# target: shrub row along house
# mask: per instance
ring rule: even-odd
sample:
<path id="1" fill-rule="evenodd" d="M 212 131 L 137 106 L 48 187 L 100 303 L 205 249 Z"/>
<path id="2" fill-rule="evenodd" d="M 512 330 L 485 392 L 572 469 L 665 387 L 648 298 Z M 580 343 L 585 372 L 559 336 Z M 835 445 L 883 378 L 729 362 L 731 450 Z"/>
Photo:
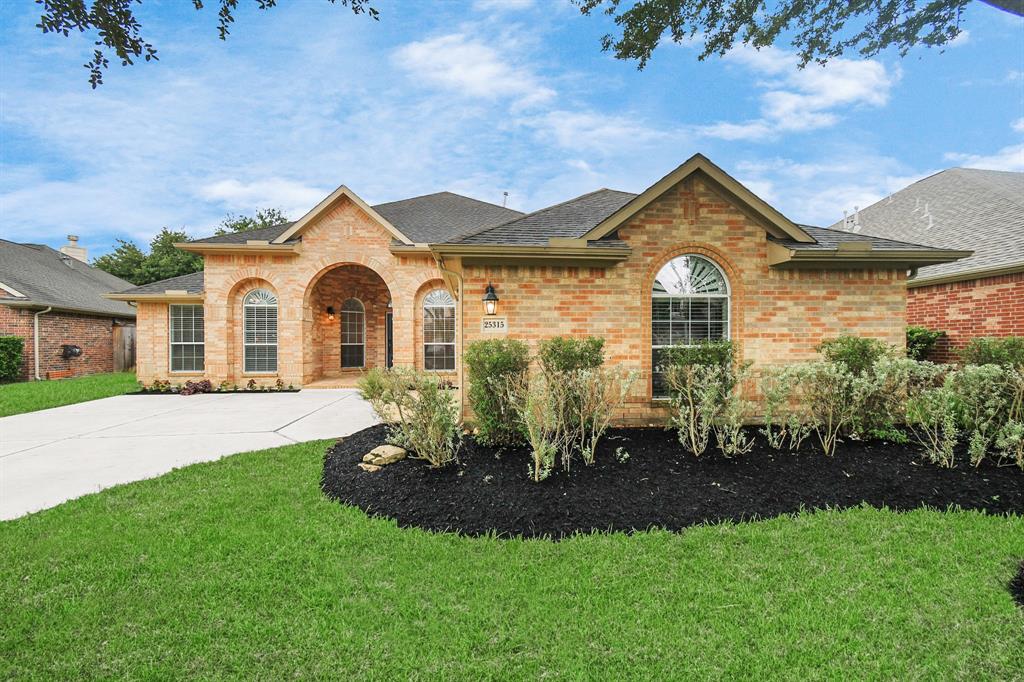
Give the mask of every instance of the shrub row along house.
<path id="1" fill-rule="evenodd" d="M 72 234 L 68 244 L 58 251 L 45 245 L 16 243 L 0 239 L 0 336 L 12 336 L 22 339 L 23 350 L 20 369 L 14 379 L 54 379 L 130 369 L 133 363 L 135 309 L 125 302 L 108 300 L 104 295 L 112 289 L 130 286 L 129 282 L 87 264 L 87 253 Z"/>
<path id="2" fill-rule="evenodd" d="M 663 418 L 664 385 L 658 371 L 659 351 L 671 345 L 713 339 L 732 339 L 742 359 L 769 366 L 814 357 L 818 342 L 851 331 L 899 346 L 905 342 L 907 272 L 969 256 L 969 251 L 936 248 L 796 224 L 701 155 L 697 154 L 640 194 L 603 189 L 527 214 L 446 192 L 371 207 L 343 185 L 296 222 L 265 229 L 190 241 L 179 247 L 204 255 L 205 271 L 112 294 L 111 298 L 138 303 L 138 373 L 141 381 L 205 378 L 242 384 L 250 380 L 310 386 L 352 383 L 366 367 L 408 366 L 438 372 L 460 386 L 463 382 L 462 347 L 473 340 L 504 335 L 531 343 L 557 335 L 603 337 L 607 362 L 639 374 L 618 422 L 645 423 Z"/>
<path id="3" fill-rule="evenodd" d="M 973 251 L 973 255 L 958 261 L 922 266 L 908 281 L 907 323 L 946 332 L 931 357 L 944 361 L 956 360 L 956 352 L 975 337 L 1024 335 L 1024 173 L 974 169 L 952 168 L 925 178 L 850 216 L 832 228 L 906 241 L 920 241 L 952 249 Z"/>

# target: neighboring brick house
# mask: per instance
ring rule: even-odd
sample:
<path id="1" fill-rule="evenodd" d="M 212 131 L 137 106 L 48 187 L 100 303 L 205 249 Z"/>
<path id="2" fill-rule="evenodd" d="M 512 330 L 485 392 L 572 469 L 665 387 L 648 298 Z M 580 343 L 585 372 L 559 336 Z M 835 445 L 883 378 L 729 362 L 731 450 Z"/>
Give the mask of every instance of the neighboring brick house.
<path id="1" fill-rule="evenodd" d="M 68 245 L 57 251 L 45 245 L 16 243 L 0 239 L 0 334 L 22 337 L 25 341 L 21 379 L 52 379 L 114 371 L 114 346 L 115 326 L 134 326 L 135 309 L 125 302 L 109 300 L 103 296 L 112 289 L 130 286 L 129 282 L 86 264 L 86 250 L 77 244 L 77 237 L 70 236 Z M 75 346 L 81 349 L 80 355 L 72 358 L 63 346 Z"/>
<path id="2" fill-rule="evenodd" d="M 952 168 L 923 179 L 836 224 L 832 228 L 915 243 L 923 242 L 951 249 L 974 251 L 972 256 L 956 261 L 920 267 L 908 281 L 907 323 L 947 332 L 933 354 L 933 360 L 954 361 L 956 351 L 974 337 L 1024 335 L 1024 173 L 1014 172 Z"/>
<path id="3" fill-rule="evenodd" d="M 968 254 L 796 225 L 699 154 L 639 195 L 603 189 L 527 215 L 446 192 L 370 207 L 343 185 L 294 224 L 193 241 L 178 246 L 205 256 L 205 272 L 119 292 L 113 298 L 138 302 L 139 380 L 204 378 L 241 384 L 250 380 L 311 386 L 347 384 L 365 367 L 400 365 L 438 371 L 463 384 L 462 346 L 470 341 L 504 335 L 530 342 L 557 335 L 598 335 L 606 339 L 606 361 L 640 374 L 621 421 L 645 423 L 662 415 L 656 357 L 663 346 L 705 339 L 732 338 L 742 357 L 763 365 L 812 358 L 818 341 L 846 332 L 877 337 L 897 345 L 904 344 L 906 274 L 910 268 L 951 261 Z M 483 299 L 490 285 L 498 298 L 496 314 L 486 314 Z"/>

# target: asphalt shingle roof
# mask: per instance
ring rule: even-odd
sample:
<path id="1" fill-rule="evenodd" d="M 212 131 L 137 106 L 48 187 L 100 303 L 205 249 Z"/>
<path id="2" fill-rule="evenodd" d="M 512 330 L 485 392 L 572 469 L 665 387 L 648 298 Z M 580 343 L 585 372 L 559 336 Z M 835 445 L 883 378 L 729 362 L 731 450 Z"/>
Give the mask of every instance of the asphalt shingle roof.
<path id="1" fill-rule="evenodd" d="M 101 296 L 107 292 L 130 287 L 130 283 L 92 266 L 65 255 L 45 245 L 15 243 L 0 239 L 0 282 L 16 290 L 26 298 L 0 298 L 0 304 L 7 302 L 27 303 L 40 306 L 120 317 L 135 317 L 135 309 L 124 302 L 105 299 Z"/>
<path id="2" fill-rule="evenodd" d="M 278 237 L 294 224 L 292 221 L 274 226 L 245 231 L 213 236 L 192 241 L 198 243 L 209 243 L 242 244 L 250 240 L 262 240 L 271 241 Z"/>
<path id="3" fill-rule="evenodd" d="M 498 225 L 523 216 L 521 212 L 449 192 L 440 192 L 423 196 L 376 205 L 374 209 L 414 243 L 445 243 L 457 241 L 465 235 Z"/>
<path id="4" fill-rule="evenodd" d="M 550 238 L 579 238 L 636 196 L 632 193 L 606 189 L 600 189 L 552 206 L 536 211 L 494 227 L 476 232 L 461 239 L 456 243 L 473 244 L 545 245 Z"/>
<path id="5" fill-rule="evenodd" d="M 188 274 L 130 288 L 116 293 L 147 294 L 162 294 L 167 290 L 185 291 L 190 294 L 204 293 L 204 273 L 201 271 L 196 273 Z"/>
<path id="6" fill-rule="evenodd" d="M 1024 264 L 1024 173 L 972 169 L 952 168 L 919 181 L 864 209 L 859 212 L 860 235 L 871 235 L 909 242 L 922 242 L 943 248 L 974 251 L 974 255 L 955 262 L 924 267 L 919 270 L 918 279 L 946 276 L 975 270 Z M 831 228 L 849 231 L 853 227 L 840 221 Z"/>
<path id="7" fill-rule="evenodd" d="M 815 243 L 797 242 L 793 240 L 773 239 L 773 240 L 790 248 L 798 250 L 835 250 L 840 243 L 858 242 L 870 242 L 872 250 L 924 250 L 941 248 L 881 238 L 863 234 L 848 232 L 831 228 L 825 228 L 807 225 L 798 226 L 817 241 Z"/>

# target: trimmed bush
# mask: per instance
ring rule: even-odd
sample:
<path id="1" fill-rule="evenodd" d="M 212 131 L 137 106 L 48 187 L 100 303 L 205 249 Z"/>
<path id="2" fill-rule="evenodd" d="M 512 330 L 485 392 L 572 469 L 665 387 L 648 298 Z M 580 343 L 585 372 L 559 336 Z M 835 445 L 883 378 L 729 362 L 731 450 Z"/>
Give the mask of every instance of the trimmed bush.
<path id="1" fill-rule="evenodd" d="M 428 372 L 402 368 L 386 370 L 376 368 L 371 370 L 359 381 L 359 388 L 364 398 L 369 401 L 380 418 L 389 425 L 390 439 L 393 443 L 409 450 L 414 457 L 426 460 L 434 467 L 444 466 L 455 461 L 461 442 L 458 406 L 447 382 Z"/>
<path id="2" fill-rule="evenodd" d="M 824 341 L 815 348 L 830 362 L 843 364 L 852 373 L 857 375 L 870 370 L 879 359 L 892 353 L 892 348 L 879 339 L 849 335 L 843 335 L 833 339 Z"/>
<path id="3" fill-rule="evenodd" d="M 959 353 L 962 364 L 967 365 L 985 365 L 989 364 L 1007 367 L 1024 367 L 1024 337 L 1016 336 L 1006 337 L 986 337 L 973 339 Z"/>
<path id="4" fill-rule="evenodd" d="M 680 443 L 691 453 L 698 456 L 706 451 L 711 434 L 715 434 L 718 448 L 725 457 L 748 453 L 752 448 L 753 442 L 743 429 L 743 422 L 751 405 L 739 395 L 737 389 L 748 376 L 750 363 L 735 366 L 733 345 L 728 340 L 669 348 L 664 355 L 666 382 L 669 388 L 670 424 L 677 430 Z"/>
<path id="5" fill-rule="evenodd" d="M 543 340 L 538 345 L 538 361 L 542 371 L 549 376 L 553 373 L 567 372 L 600 367 L 604 361 L 603 350 L 605 342 L 603 338 L 591 336 L 583 338 L 563 337 L 555 337 Z"/>
<path id="6" fill-rule="evenodd" d="M 908 326 L 906 329 L 906 351 L 907 357 L 916 360 L 926 360 L 937 343 L 939 339 L 945 335 L 944 331 L 933 330 L 920 326 Z"/>
<path id="7" fill-rule="evenodd" d="M 0 381 L 13 381 L 20 378 L 21 366 L 23 361 L 24 345 L 24 338 L 13 336 L 0 336 Z"/>
<path id="8" fill-rule="evenodd" d="M 525 374 L 529 366 L 529 354 L 527 345 L 522 341 L 507 339 L 491 339 L 472 342 L 465 347 L 464 360 L 470 385 L 467 396 L 475 416 L 478 440 L 489 445 L 514 444 L 523 441 L 523 425 L 508 393 L 511 380 Z"/>

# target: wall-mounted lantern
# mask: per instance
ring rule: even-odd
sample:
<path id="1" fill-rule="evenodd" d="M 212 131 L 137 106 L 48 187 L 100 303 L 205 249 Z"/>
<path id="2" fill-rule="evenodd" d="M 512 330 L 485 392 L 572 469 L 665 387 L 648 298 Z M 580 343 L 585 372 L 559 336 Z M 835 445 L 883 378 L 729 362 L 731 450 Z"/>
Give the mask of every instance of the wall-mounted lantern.
<path id="1" fill-rule="evenodd" d="M 489 282 L 482 300 L 484 305 L 485 313 L 490 316 L 492 316 L 496 314 L 499 299 L 492 285 Z"/>
<path id="2" fill-rule="evenodd" d="M 330 321 L 334 321 L 335 317 L 335 311 L 333 307 L 329 305 L 326 309 L 326 312 Z"/>

